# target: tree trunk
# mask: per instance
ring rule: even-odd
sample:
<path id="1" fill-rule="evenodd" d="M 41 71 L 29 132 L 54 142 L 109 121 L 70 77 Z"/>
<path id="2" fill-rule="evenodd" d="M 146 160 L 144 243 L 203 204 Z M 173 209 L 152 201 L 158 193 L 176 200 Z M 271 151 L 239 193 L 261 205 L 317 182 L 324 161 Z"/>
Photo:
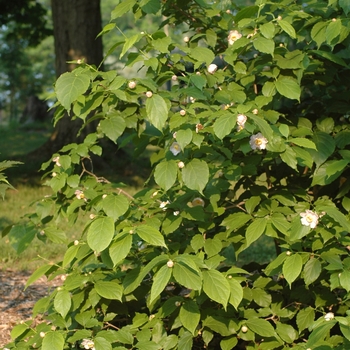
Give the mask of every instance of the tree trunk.
<path id="1" fill-rule="evenodd" d="M 52 11 L 54 30 L 55 52 L 56 59 L 55 61 L 57 77 L 66 72 L 74 69 L 76 65 L 66 62 L 75 60 L 82 59 L 86 62 L 97 66 L 102 62 L 103 56 L 102 40 L 101 37 L 96 38 L 102 29 L 101 21 L 100 0 L 51 0 Z M 67 116 L 59 120 L 51 137 L 45 144 L 31 154 L 34 158 L 39 157 L 38 162 L 47 161 L 51 156 L 65 145 L 70 143 L 77 142 L 77 133 L 83 123 L 79 119 L 73 121 Z"/>

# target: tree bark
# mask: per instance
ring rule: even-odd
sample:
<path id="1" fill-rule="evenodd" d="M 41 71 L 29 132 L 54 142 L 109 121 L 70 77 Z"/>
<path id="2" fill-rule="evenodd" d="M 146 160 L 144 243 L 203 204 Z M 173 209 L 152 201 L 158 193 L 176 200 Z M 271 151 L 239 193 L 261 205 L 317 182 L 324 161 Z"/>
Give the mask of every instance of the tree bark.
<path id="1" fill-rule="evenodd" d="M 58 78 L 62 74 L 75 68 L 75 64 L 67 63 L 70 61 L 81 59 L 87 63 L 98 66 L 102 62 L 103 54 L 102 39 L 96 35 L 102 31 L 100 5 L 100 0 L 51 0 L 53 22 L 54 28 L 55 56 L 56 74 Z M 57 124 L 49 140 L 42 146 L 30 155 L 39 162 L 48 160 L 54 153 L 58 151 L 66 144 L 77 142 L 77 134 L 82 124 L 81 120 L 72 121 L 68 116 L 64 116 Z"/>

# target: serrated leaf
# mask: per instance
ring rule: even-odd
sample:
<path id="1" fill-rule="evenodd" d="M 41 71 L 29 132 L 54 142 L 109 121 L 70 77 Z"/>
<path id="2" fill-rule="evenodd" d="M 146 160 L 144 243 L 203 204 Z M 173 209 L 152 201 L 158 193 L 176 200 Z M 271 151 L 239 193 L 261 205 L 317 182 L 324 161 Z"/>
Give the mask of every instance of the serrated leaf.
<path id="1" fill-rule="evenodd" d="M 161 3 L 157 0 L 148 0 L 145 2 L 144 0 L 140 5 L 141 7 L 144 12 L 148 14 L 156 14 L 159 10 L 161 6 Z"/>
<path id="2" fill-rule="evenodd" d="M 343 10 L 346 16 L 347 16 L 350 11 L 350 4 L 348 0 L 339 0 L 339 5 Z"/>
<path id="3" fill-rule="evenodd" d="M 193 337 L 191 333 L 187 331 L 186 331 L 180 336 L 177 346 L 178 344 L 178 349 L 185 350 L 192 350 L 193 342 Z"/>
<path id="4" fill-rule="evenodd" d="M 121 195 L 113 194 L 113 193 L 108 195 L 103 199 L 102 200 L 102 207 L 105 212 L 107 216 L 112 218 L 116 221 L 117 220 L 123 215 L 126 213 L 129 208 L 129 202 L 127 198 L 125 196 Z"/>
<path id="5" fill-rule="evenodd" d="M 243 298 L 243 289 L 239 282 L 233 278 L 229 278 L 228 281 L 230 288 L 230 294 L 229 303 L 232 305 L 238 310 L 238 308 Z"/>
<path id="6" fill-rule="evenodd" d="M 124 233 L 126 234 L 118 235 L 116 240 L 111 245 L 109 249 L 109 253 L 110 257 L 115 265 L 122 261 L 129 253 L 131 248 L 132 242 L 132 235 L 128 233 Z"/>
<path id="7" fill-rule="evenodd" d="M 343 172 L 343 171 L 348 164 L 348 160 L 329 160 L 331 161 L 327 161 L 318 168 L 315 171 L 313 176 L 311 186 L 317 185 L 326 185 L 330 184 L 336 180 Z"/>
<path id="8" fill-rule="evenodd" d="M 112 347 L 111 342 L 104 338 L 100 336 L 98 336 L 94 338 L 94 346 L 95 350 L 112 350 Z"/>
<path id="9" fill-rule="evenodd" d="M 53 267 L 52 266 L 51 264 L 47 264 L 47 265 L 40 266 L 39 268 L 35 270 L 32 274 L 27 280 L 25 286 L 26 289 L 29 286 L 38 279 L 42 276 L 49 270 Z"/>
<path id="10" fill-rule="evenodd" d="M 121 136 L 125 129 L 126 125 L 125 120 L 120 116 L 112 116 L 114 117 L 107 118 L 101 121 L 100 124 L 101 129 L 104 134 L 111 140 L 112 140 L 115 144 L 120 135 Z"/>
<path id="11" fill-rule="evenodd" d="M 325 37 L 327 23 L 323 22 L 317 22 L 313 27 L 311 31 L 311 37 L 316 43 L 318 47 L 319 48 L 326 40 L 326 35 Z"/>
<path id="12" fill-rule="evenodd" d="M 192 139 L 192 134 L 193 136 L 191 129 L 181 129 L 176 132 L 176 140 L 180 145 L 181 149 L 184 150 L 187 145 L 190 144 L 190 143 Z"/>
<path id="13" fill-rule="evenodd" d="M 88 229 L 87 238 L 87 242 L 91 249 L 97 252 L 100 252 L 107 248 L 112 240 L 115 231 L 114 224 L 114 220 L 110 217 L 99 217 L 94 220 Z"/>
<path id="14" fill-rule="evenodd" d="M 158 230 L 151 226 L 145 225 L 141 225 L 137 227 L 136 228 L 136 232 L 140 238 L 146 242 L 151 245 L 158 246 L 162 246 L 166 248 L 166 245 L 164 241 L 164 237 L 162 235 Z"/>
<path id="15" fill-rule="evenodd" d="M 284 261 L 282 270 L 284 277 L 290 286 L 300 274 L 302 270 L 302 267 L 303 263 L 301 255 L 297 253 L 296 253 L 289 256 L 288 255 L 285 261 Z"/>
<path id="16" fill-rule="evenodd" d="M 196 60 L 197 62 L 195 66 L 196 67 L 200 67 L 198 66 L 202 63 L 204 63 L 208 66 L 211 64 L 215 57 L 214 53 L 209 49 L 204 47 L 201 47 L 197 46 L 190 51 L 189 56 Z"/>
<path id="17" fill-rule="evenodd" d="M 322 266 L 319 260 L 315 258 L 312 258 L 305 264 L 304 269 L 304 280 L 306 285 L 308 285 L 316 281 L 320 274 L 322 270 Z"/>
<path id="18" fill-rule="evenodd" d="M 72 72 L 67 72 L 62 74 L 57 80 L 55 86 L 55 92 L 58 100 L 66 110 L 70 110 L 72 102 L 76 101 L 78 97 L 86 92 L 90 85 L 90 75 L 82 73 L 78 74 L 78 73 L 74 71 Z"/>
<path id="19" fill-rule="evenodd" d="M 205 85 L 206 85 L 207 81 L 205 77 L 201 75 L 193 74 L 192 76 L 191 74 L 190 80 L 193 84 L 196 87 L 201 90 L 202 90 Z"/>
<path id="20" fill-rule="evenodd" d="M 247 327 L 253 332 L 258 334 L 264 337 L 271 337 L 275 335 L 275 331 L 272 325 L 267 321 L 262 319 L 256 318 L 251 318 L 246 321 L 246 323 Z"/>
<path id="21" fill-rule="evenodd" d="M 334 38 L 335 39 L 338 35 L 339 37 L 342 28 L 342 24 L 340 19 L 336 19 L 335 21 L 332 20 L 327 26 L 325 36 L 326 34 L 326 42 L 331 45 Z"/>
<path id="22" fill-rule="evenodd" d="M 263 36 L 268 39 L 272 39 L 274 37 L 275 31 L 275 26 L 272 22 L 268 22 L 259 26 L 259 29 Z"/>
<path id="23" fill-rule="evenodd" d="M 197 270 L 181 261 L 177 262 L 177 260 L 173 268 L 173 275 L 176 281 L 183 286 L 190 289 L 199 290 L 202 288 L 202 278 L 200 274 Z"/>
<path id="24" fill-rule="evenodd" d="M 164 99 L 160 96 L 156 94 L 153 94 L 153 96 L 149 98 L 147 98 L 146 103 L 146 112 L 149 120 L 151 124 L 155 126 L 158 130 L 162 130 L 165 126 L 168 116 L 168 108 L 166 103 Z"/>
<path id="25" fill-rule="evenodd" d="M 241 212 L 239 213 L 235 213 L 228 216 L 222 221 L 221 226 L 225 226 L 228 232 L 229 231 L 230 232 L 241 227 L 253 218 L 248 214 Z"/>
<path id="26" fill-rule="evenodd" d="M 194 335 L 195 335 L 196 329 L 199 323 L 200 319 L 200 314 L 198 306 L 196 302 L 192 300 L 188 299 L 186 299 L 184 303 L 182 305 L 180 309 L 179 316 L 181 322 L 184 327 Z"/>
<path id="27" fill-rule="evenodd" d="M 246 231 L 246 246 L 248 247 L 262 235 L 266 229 L 267 221 L 265 218 L 257 218 L 249 225 Z"/>
<path id="28" fill-rule="evenodd" d="M 290 142 L 297 145 L 302 147 L 316 150 L 316 146 L 314 142 L 305 138 L 292 138 L 288 140 L 290 141 Z"/>
<path id="29" fill-rule="evenodd" d="M 297 315 L 296 320 L 299 331 L 300 332 L 305 329 L 311 327 L 312 323 L 313 324 L 315 316 L 315 312 L 313 308 L 311 307 L 307 307 L 307 308 L 300 310 Z"/>
<path id="30" fill-rule="evenodd" d="M 221 140 L 226 136 L 231 133 L 232 129 L 235 127 L 236 123 L 236 118 L 233 114 L 229 113 L 225 113 L 227 114 L 222 115 L 218 118 L 216 120 L 213 126 L 214 131 L 216 136 Z"/>
<path id="31" fill-rule="evenodd" d="M 286 148 L 284 152 L 280 153 L 280 156 L 283 162 L 285 163 L 293 169 L 297 169 L 297 163 L 298 165 L 296 153 L 294 151 L 292 147 L 288 146 L 286 146 Z"/>
<path id="32" fill-rule="evenodd" d="M 123 0 L 118 4 L 112 12 L 111 15 L 111 20 L 115 19 L 122 16 L 124 14 L 132 9 L 136 2 L 136 0 Z"/>
<path id="33" fill-rule="evenodd" d="M 348 292 L 350 291 L 350 271 L 346 270 L 345 270 L 341 272 L 339 276 L 339 280 L 342 287 Z"/>
<path id="34" fill-rule="evenodd" d="M 299 101 L 300 99 L 301 89 L 298 83 L 295 79 L 285 76 L 280 76 L 275 83 L 275 85 L 277 90 L 281 95 L 286 97 L 290 99 L 295 99 Z"/>
<path id="35" fill-rule="evenodd" d="M 57 312 L 64 318 L 65 318 L 71 308 L 72 302 L 70 294 L 67 290 L 59 290 L 55 296 L 54 301 L 54 306 Z"/>
<path id="36" fill-rule="evenodd" d="M 278 20 L 277 23 L 282 29 L 284 31 L 292 38 L 294 39 L 296 38 L 296 34 L 295 30 L 291 24 L 284 20 Z"/>
<path id="37" fill-rule="evenodd" d="M 298 337 L 298 333 L 291 325 L 285 324 L 278 322 L 277 324 L 276 331 L 283 341 L 290 344 L 294 342 L 294 340 Z"/>
<path id="38" fill-rule="evenodd" d="M 199 191 L 201 193 L 207 184 L 209 179 L 209 169 L 207 164 L 205 161 L 197 159 L 193 159 L 183 168 L 182 173 L 182 177 L 185 185 L 190 189 Z"/>
<path id="39" fill-rule="evenodd" d="M 121 301 L 123 292 L 123 288 L 122 287 L 118 282 L 110 281 L 104 281 L 100 280 L 96 282 L 94 286 L 96 291 L 101 297 L 112 300 L 117 300 Z"/>
<path id="40" fill-rule="evenodd" d="M 176 180 L 177 177 L 178 167 L 175 161 L 171 160 L 169 161 L 165 161 L 158 164 L 155 168 L 154 177 L 157 184 L 166 191 L 170 189 L 174 184 Z"/>
<path id="41" fill-rule="evenodd" d="M 171 268 L 166 265 L 165 265 L 160 268 L 160 270 L 154 275 L 153 280 L 152 286 L 151 288 L 150 299 L 149 303 L 152 303 L 163 291 L 167 285 L 172 275 L 172 268 Z"/>
<path id="42" fill-rule="evenodd" d="M 316 327 L 309 336 L 307 343 L 306 342 L 305 347 L 310 347 L 310 348 L 314 347 L 314 345 L 321 341 L 323 341 L 328 334 L 329 336 L 329 332 L 332 327 L 338 322 L 334 320 L 330 320 L 332 321 L 325 322 Z"/>
<path id="43" fill-rule="evenodd" d="M 273 138 L 274 132 L 268 122 L 260 117 L 253 114 L 252 114 L 249 116 L 251 120 L 252 119 L 259 129 L 262 134 L 269 140 Z"/>
<path id="44" fill-rule="evenodd" d="M 327 160 L 330 155 L 334 152 L 335 148 L 335 142 L 333 138 L 329 135 L 327 133 L 321 132 L 315 132 L 313 136 L 313 140 L 316 146 L 317 151 L 310 149 L 309 151 L 313 159 L 317 166 L 319 166 Z"/>
<path id="45" fill-rule="evenodd" d="M 227 280 L 219 271 L 215 270 L 210 270 L 206 271 L 203 271 L 203 288 L 204 292 L 208 295 L 208 297 L 217 302 L 223 305 L 225 309 L 226 309 L 230 294 L 231 291 L 230 286 Z"/>
<path id="46" fill-rule="evenodd" d="M 44 350 L 54 350 L 52 349 L 59 350 L 63 350 L 64 348 L 65 339 L 61 333 L 53 331 L 50 331 L 46 333 L 44 338 L 43 339 L 41 349 Z"/>
<path id="47" fill-rule="evenodd" d="M 273 56 L 274 53 L 275 45 L 274 41 L 271 39 L 267 39 L 263 37 L 258 37 L 257 39 L 253 41 L 253 45 L 255 49 L 263 53 L 271 54 Z"/>

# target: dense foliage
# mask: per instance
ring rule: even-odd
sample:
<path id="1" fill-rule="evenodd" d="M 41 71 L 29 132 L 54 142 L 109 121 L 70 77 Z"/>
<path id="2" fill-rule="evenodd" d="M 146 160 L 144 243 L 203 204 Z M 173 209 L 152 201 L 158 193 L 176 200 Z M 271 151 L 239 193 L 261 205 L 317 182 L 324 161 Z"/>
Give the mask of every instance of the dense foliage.
<path id="1" fill-rule="evenodd" d="M 183 349 L 347 349 L 350 345 L 350 325 L 349 302 L 350 282 L 349 193 L 350 131 L 349 120 L 350 6 L 346 0 L 265 1 L 256 0 L 254 5 L 239 8 L 231 1 L 208 2 L 204 0 L 188 1 L 126 0 L 117 5 L 103 34 L 115 29 L 119 17 L 132 11 L 136 19 L 160 12 L 169 28 L 184 23 L 189 27 L 180 46 L 161 29 L 155 33 L 141 32 L 114 44 L 122 47 L 121 56 L 127 55 L 127 67 L 140 63 L 146 73 L 128 81 L 116 71 L 103 72 L 82 62 L 73 72 L 63 74 L 55 84 L 57 121 L 65 112 L 91 126 L 97 125 L 81 144 L 69 144 L 44 165 L 54 195 L 40 201 L 26 224 L 13 226 L 8 234 L 20 237 L 23 248 L 35 237 L 60 242 L 67 241 L 59 222 L 68 219 L 73 225 L 79 214 L 86 214 L 86 225 L 76 241 L 69 243 L 63 261 L 42 266 L 29 278 L 28 285 L 44 274 L 51 278 L 62 274 L 63 285 L 36 304 L 33 315 L 44 314 L 47 321 L 34 327 L 28 322 L 17 325 L 12 332 L 13 342 L 6 347 L 10 349 Z M 92 171 L 92 158 L 103 154 L 103 138 L 111 139 L 120 148 L 132 143 L 135 157 L 151 145 L 154 152 L 151 158 L 155 185 L 132 196 Z M 265 265 L 240 263 L 240 255 L 263 236 L 275 241 L 276 255 Z"/>

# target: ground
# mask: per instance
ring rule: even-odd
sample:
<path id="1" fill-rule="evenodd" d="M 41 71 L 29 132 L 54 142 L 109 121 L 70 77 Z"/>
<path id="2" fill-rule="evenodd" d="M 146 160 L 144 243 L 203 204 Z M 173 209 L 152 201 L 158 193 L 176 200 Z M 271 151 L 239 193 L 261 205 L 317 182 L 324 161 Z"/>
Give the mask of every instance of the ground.
<path id="1" fill-rule="evenodd" d="M 8 270 L 0 270 L 0 349 L 4 348 L 4 345 L 11 341 L 10 333 L 12 328 L 18 323 L 22 321 L 26 321 L 31 319 L 32 310 L 36 301 L 48 294 L 48 290 L 59 285 L 60 281 L 59 277 L 52 281 L 48 282 L 45 276 L 39 279 L 25 290 L 24 289 L 27 279 L 32 275 L 28 272 L 25 272 L 7 269 Z M 39 318 L 32 322 L 40 322 Z"/>

